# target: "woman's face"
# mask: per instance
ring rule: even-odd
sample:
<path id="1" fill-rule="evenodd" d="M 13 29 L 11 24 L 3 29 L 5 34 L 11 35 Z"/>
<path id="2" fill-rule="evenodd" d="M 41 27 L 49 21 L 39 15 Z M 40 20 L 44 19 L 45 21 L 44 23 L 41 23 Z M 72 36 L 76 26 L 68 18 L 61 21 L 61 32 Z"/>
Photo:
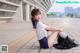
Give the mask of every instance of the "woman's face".
<path id="1" fill-rule="evenodd" d="M 38 22 L 41 18 L 41 14 L 37 14 L 39 15 L 35 15 L 35 18 Z"/>

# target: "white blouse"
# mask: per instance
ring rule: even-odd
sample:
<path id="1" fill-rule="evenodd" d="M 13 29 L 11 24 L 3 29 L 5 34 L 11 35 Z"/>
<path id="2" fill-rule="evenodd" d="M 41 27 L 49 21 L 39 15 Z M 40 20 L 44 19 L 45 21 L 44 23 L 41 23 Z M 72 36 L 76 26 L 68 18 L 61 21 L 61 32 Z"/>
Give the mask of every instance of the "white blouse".
<path id="1" fill-rule="evenodd" d="M 36 29 L 37 35 L 39 40 L 44 39 L 42 38 L 47 37 L 47 30 L 46 29 L 48 26 L 44 24 L 40 21 L 37 23 Z"/>

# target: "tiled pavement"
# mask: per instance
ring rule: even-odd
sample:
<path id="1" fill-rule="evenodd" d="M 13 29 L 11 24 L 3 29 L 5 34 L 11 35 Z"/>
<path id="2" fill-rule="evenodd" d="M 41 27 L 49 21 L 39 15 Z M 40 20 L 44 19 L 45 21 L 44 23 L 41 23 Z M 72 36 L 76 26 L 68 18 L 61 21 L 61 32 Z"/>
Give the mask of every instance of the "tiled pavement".
<path id="1" fill-rule="evenodd" d="M 60 18 L 62 19 L 58 18 L 48 18 L 50 19 L 46 19 L 44 20 L 43 18 L 43 22 L 53 27 L 58 27 L 63 28 L 66 33 L 71 37 L 76 40 L 74 41 L 79 44 L 80 44 L 80 19 L 72 18 Z M 41 49 L 39 48 L 39 44 L 37 40 L 36 42 L 36 38 L 34 38 L 30 41 L 31 42 L 26 44 L 18 50 L 17 53 L 80 53 L 80 46 L 70 49 L 64 50 L 60 50 L 56 49 L 53 47 L 49 49 Z"/>
<path id="2" fill-rule="evenodd" d="M 52 27 L 58 27 L 63 28 L 66 33 L 70 36 L 76 40 L 76 42 L 80 44 L 80 19 L 76 18 L 49 18 L 41 20 L 46 24 L 51 26 Z M 16 38 L 21 36 L 22 35 L 26 32 L 32 30 L 31 23 L 23 22 L 25 23 L 14 23 L 0 24 L 0 39 L 2 43 L 6 43 L 7 44 L 11 42 L 11 41 L 16 39 Z M 41 49 L 39 48 L 39 44 L 36 37 L 34 38 L 24 45 L 17 50 L 16 53 L 80 53 L 79 49 L 80 51 L 80 46 L 70 49 L 66 50 L 58 50 L 53 47 L 49 49 Z"/>

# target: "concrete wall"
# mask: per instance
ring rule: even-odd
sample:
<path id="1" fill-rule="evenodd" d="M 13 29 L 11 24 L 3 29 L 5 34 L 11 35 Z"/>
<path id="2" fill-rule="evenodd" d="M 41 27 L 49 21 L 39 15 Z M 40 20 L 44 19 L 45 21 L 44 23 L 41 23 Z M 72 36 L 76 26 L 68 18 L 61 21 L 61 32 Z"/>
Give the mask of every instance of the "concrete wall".
<path id="1" fill-rule="evenodd" d="M 42 16 L 45 17 L 46 17 L 46 12 L 48 11 L 49 7 L 51 4 L 49 4 L 50 0 L 46 1 L 48 0 L 0 0 L 0 7 L 1 5 L 0 9 L 0 23 L 3 23 L 1 21 L 12 22 L 19 22 L 30 21 L 30 14 L 31 10 L 35 8 L 39 8 L 42 12 Z"/>

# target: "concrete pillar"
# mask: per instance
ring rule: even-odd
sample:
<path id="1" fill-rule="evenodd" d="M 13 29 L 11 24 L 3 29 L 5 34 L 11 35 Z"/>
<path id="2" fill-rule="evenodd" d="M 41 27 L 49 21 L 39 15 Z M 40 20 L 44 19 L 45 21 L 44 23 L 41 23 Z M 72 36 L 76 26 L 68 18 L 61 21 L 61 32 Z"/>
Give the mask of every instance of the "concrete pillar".
<path id="1" fill-rule="evenodd" d="M 32 11 L 34 8 L 34 6 L 32 6 L 31 9 Z"/>
<path id="2" fill-rule="evenodd" d="M 47 12 L 46 12 L 42 10 L 41 11 L 43 19 L 44 18 L 48 17 L 47 16 Z"/>
<path id="3" fill-rule="evenodd" d="M 14 18 L 10 21 L 13 22 L 23 22 L 23 11 L 22 2 L 21 2 L 19 7 L 17 9 L 12 18 Z"/>
<path id="4" fill-rule="evenodd" d="M 30 5 L 28 4 L 26 4 L 26 16 L 27 20 L 25 21 L 30 21 Z"/>

